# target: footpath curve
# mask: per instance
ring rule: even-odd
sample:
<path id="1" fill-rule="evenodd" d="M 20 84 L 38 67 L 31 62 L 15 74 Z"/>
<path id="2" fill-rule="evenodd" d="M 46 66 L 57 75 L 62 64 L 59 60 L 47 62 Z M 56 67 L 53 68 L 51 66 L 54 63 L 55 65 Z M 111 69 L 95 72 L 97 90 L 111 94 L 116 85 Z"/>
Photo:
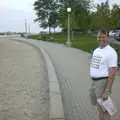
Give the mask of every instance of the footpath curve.
<path id="1" fill-rule="evenodd" d="M 48 71 L 49 87 L 49 101 L 50 99 L 49 104 L 49 120 L 64 120 L 64 113 L 62 100 L 60 88 L 57 76 L 55 70 L 55 69 L 49 57 L 49 56 L 42 46 L 40 46 L 36 44 L 32 41 L 26 39 L 20 38 L 13 38 L 10 40 L 14 40 L 19 42 L 23 42 L 23 43 L 31 45 L 33 47 L 34 47 L 42 53 L 46 64 L 46 67 Z"/>

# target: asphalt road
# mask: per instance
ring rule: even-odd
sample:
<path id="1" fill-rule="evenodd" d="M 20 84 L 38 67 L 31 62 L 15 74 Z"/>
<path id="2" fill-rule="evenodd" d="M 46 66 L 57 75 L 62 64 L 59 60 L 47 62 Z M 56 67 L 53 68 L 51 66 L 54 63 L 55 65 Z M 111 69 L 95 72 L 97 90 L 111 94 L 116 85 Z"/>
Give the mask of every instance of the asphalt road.
<path id="1" fill-rule="evenodd" d="M 48 89 L 49 85 L 48 84 L 48 78 L 47 74 L 46 67 L 42 54 L 33 47 L 29 45 L 22 43 L 14 41 L 12 41 L 8 38 L 0 38 L 0 120 L 48 120 L 48 112 L 49 104 Z"/>

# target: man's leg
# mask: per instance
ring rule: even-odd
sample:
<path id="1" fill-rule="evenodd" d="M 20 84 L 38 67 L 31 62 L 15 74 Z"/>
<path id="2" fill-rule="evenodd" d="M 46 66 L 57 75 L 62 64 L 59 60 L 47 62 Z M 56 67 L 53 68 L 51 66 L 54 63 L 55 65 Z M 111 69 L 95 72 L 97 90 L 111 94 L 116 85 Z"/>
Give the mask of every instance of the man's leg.
<path id="1" fill-rule="evenodd" d="M 104 120 L 111 120 L 111 116 L 106 112 L 104 112 Z"/>
<path id="2" fill-rule="evenodd" d="M 110 115 L 106 112 L 103 111 L 102 108 L 99 107 L 99 119 L 102 120 L 111 120 L 111 119 Z"/>
<path id="3" fill-rule="evenodd" d="M 104 88 L 106 80 L 107 79 L 102 79 L 104 80 L 97 81 L 93 81 L 91 87 L 91 93 L 90 98 L 91 96 L 92 105 L 94 105 L 98 108 L 99 116 L 99 120 L 111 120 L 111 119 L 107 112 L 104 112 L 102 108 L 97 104 L 97 99 L 101 97 L 101 93 Z"/>
<path id="4" fill-rule="evenodd" d="M 99 118 L 100 120 L 104 120 L 104 113 L 102 109 L 100 107 L 99 110 Z"/>
<path id="5" fill-rule="evenodd" d="M 95 92 L 97 97 L 98 98 L 96 99 L 101 98 L 101 94 L 103 91 L 105 87 L 106 79 L 102 79 L 104 80 L 96 81 L 94 82 L 95 88 Z M 108 113 L 103 111 L 103 109 L 98 105 L 97 104 L 99 115 L 99 119 L 102 120 L 110 120 L 110 117 Z"/>

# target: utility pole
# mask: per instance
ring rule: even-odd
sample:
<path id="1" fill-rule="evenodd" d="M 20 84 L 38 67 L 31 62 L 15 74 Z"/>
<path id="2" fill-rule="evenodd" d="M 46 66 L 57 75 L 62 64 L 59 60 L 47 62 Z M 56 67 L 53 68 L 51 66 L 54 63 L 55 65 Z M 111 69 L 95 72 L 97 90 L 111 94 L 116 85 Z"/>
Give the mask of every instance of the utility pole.
<path id="1" fill-rule="evenodd" d="M 25 31 L 27 34 L 27 20 L 25 18 Z"/>
<path id="2" fill-rule="evenodd" d="M 29 26 L 29 33 L 31 33 L 30 24 Z"/>

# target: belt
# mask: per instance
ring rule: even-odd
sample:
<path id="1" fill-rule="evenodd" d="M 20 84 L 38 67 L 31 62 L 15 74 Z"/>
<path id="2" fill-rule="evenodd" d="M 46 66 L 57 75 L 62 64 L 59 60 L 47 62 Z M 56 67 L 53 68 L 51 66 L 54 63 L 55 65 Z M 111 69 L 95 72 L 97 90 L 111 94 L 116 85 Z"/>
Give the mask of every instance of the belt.
<path id="1" fill-rule="evenodd" d="M 96 78 L 92 77 L 92 80 L 97 81 L 105 79 L 108 79 L 108 77 L 102 77 Z"/>

